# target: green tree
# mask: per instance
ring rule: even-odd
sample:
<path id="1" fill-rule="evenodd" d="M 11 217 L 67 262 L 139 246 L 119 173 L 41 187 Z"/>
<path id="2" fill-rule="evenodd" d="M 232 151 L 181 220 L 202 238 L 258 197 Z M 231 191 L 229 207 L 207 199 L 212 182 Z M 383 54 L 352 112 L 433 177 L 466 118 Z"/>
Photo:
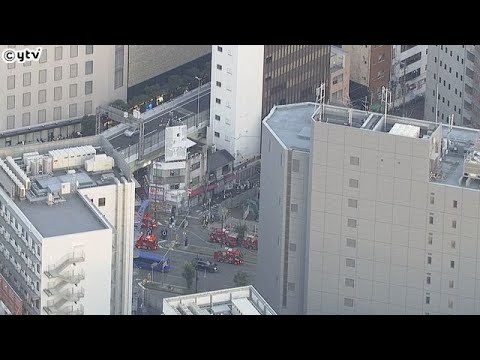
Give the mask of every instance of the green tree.
<path id="1" fill-rule="evenodd" d="M 84 116 L 81 122 L 81 131 L 84 136 L 91 136 L 95 135 L 96 129 L 96 118 L 93 114 L 89 116 Z"/>
<path id="2" fill-rule="evenodd" d="M 245 238 L 248 228 L 246 224 L 241 223 L 237 225 L 236 225 L 234 229 L 234 230 L 238 235 L 238 246 L 240 246 L 240 245 Z"/>
<path id="3" fill-rule="evenodd" d="M 246 286 L 250 284 L 250 280 L 249 276 L 246 272 L 242 271 L 238 271 L 234 276 L 234 277 L 233 281 L 236 287 Z"/>
<path id="4" fill-rule="evenodd" d="M 119 109 L 123 111 L 127 111 L 129 110 L 129 106 L 125 101 L 118 99 L 114 101 L 109 105 L 115 108 Z"/>
<path id="5" fill-rule="evenodd" d="M 195 269 L 192 263 L 188 262 L 186 264 L 185 262 L 184 269 L 182 275 L 182 276 L 186 281 L 188 289 L 192 289 L 193 282 L 195 277 Z"/>

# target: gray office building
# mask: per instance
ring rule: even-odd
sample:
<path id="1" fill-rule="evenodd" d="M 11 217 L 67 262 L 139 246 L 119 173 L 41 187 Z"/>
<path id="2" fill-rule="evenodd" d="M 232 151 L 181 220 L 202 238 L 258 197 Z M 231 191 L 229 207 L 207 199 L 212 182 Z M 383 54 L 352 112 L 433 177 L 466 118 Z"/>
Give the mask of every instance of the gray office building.
<path id="1" fill-rule="evenodd" d="M 277 106 L 263 121 L 260 226 L 257 287 L 278 314 L 480 314 L 480 212 L 480 132 L 476 130 L 393 116 L 380 114 L 329 106 L 315 108 L 313 103 Z"/>

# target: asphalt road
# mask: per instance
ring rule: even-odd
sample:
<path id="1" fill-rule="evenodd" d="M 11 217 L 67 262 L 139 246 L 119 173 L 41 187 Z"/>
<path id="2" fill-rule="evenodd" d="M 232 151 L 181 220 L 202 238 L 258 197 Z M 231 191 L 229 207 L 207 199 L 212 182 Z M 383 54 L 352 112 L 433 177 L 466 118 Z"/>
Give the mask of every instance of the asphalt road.
<path id="1" fill-rule="evenodd" d="M 222 247 L 218 244 L 211 244 L 208 240 L 210 230 L 202 227 L 201 222 L 202 212 L 197 208 L 193 208 L 188 219 L 188 225 L 186 229 L 181 229 L 177 231 L 180 244 L 178 247 L 169 251 L 170 241 L 161 242 L 162 248 L 157 250 L 158 253 L 164 254 L 168 251 L 168 256 L 170 259 L 170 272 L 164 274 L 159 272 L 153 272 L 153 282 L 178 286 L 182 287 L 186 287 L 186 282 L 182 275 L 184 264 L 195 259 L 198 254 L 194 251 L 198 249 L 203 252 L 213 254 L 213 251 Z M 251 285 L 255 283 L 255 278 L 256 264 L 250 263 L 245 263 L 241 265 L 236 265 L 221 263 L 217 263 L 219 270 L 217 273 L 210 273 L 202 271 L 197 271 L 197 288 L 198 292 L 218 290 L 227 288 L 236 287 L 233 281 L 235 274 L 239 271 L 246 272 L 249 276 Z M 166 292 L 148 289 L 146 296 L 150 298 L 149 302 L 157 304 L 154 308 L 149 309 L 149 314 L 158 314 L 161 310 L 160 305 L 163 298 L 179 295 Z M 134 278 L 134 287 L 140 281 L 152 276 L 151 271 L 140 269 L 134 269 L 133 280 Z M 157 214 L 157 220 L 162 224 L 155 231 L 157 238 L 161 239 L 161 232 L 168 224 L 170 215 L 166 214 Z M 186 232 L 189 242 L 189 246 L 185 248 L 183 238 L 183 231 Z M 213 256 L 205 255 L 199 255 L 201 259 L 213 261 Z M 245 254 L 256 254 L 256 252 L 244 249 L 240 250 Z M 175 233 L 169 229 L 169 238 L 175 238 Z M 220 227 L 222 224 L 211 224 L 211 226 Z M 180 222 L 184 219 L 181 218 L 176 221 Z M 195 289 L 195 280 L 193 284 L 193 289 Z"/>
<path id="2" fill-rule="evenodd" d="M 145 123 L 145 136 L 150 135 L 165 127 L 170 119 L 174 119 L 181 120 L 192 115 L 197 114 L 198 100 L 197 96 L 187 99 L 179 103 L 173 109 L 166 109 L 153 118 L 148 120 Z M 124 149 L 131 145 L 138 143 L 139 139 L 139 135 L 137 134 L 129 138 L 122 133 L 108 140 L 115 149 Z M 206 89 L 200 92 L 200 112 L 207 110 L 210 106 L 210 89 Z"/>

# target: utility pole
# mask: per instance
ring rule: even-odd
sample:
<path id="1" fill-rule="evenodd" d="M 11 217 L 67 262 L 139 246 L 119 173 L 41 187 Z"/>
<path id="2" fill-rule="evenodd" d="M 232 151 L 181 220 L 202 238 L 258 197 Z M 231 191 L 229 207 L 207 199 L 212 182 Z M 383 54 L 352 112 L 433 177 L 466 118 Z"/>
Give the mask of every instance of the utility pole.
<path id="1" fill-rule="evenodd" d="M 384 116 L 384 130 L 386 133 L 387 129 L 387 116 L 388 106 L 391 105 L 392 101 L 392 94 L 390 90 L 384 86 L 382 86 L 382 100 L 381 100 L 384 104 L 385 111 Z"/>

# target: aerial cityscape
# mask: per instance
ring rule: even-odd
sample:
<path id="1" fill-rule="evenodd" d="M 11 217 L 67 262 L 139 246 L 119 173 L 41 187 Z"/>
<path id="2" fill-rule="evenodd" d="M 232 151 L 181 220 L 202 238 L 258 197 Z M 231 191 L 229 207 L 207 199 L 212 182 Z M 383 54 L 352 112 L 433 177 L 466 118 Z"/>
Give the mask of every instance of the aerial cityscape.
<path id="1" fill-rule="evenodd" d="M 480 315 L 480 49 L 477 45 L 0 45 L 0 296 L 0 315 Z"/>

